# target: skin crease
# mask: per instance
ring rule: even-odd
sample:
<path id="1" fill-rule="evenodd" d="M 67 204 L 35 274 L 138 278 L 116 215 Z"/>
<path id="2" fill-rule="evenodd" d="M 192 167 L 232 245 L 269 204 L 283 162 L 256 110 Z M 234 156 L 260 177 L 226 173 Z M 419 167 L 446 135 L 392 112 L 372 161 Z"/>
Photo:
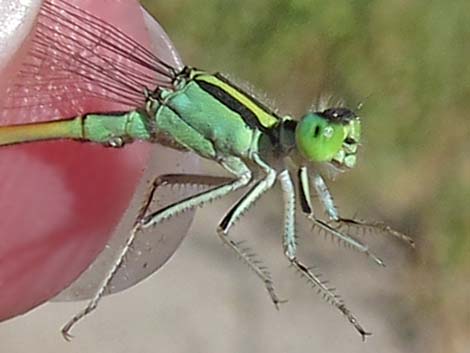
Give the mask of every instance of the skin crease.
<path id="1" fill-rule="evenodd" d="M 70 141 L 51 141 L 0 148 L 0 266 L 0 321 L 22 314 L 53 297 L 76 279 L 78 275 L 86 269 L 104 247 L 126 208 L 148 160 L 150 154 L 149 144 L 135 143 L 122 149 L 115 150 L 101 146 Z M 112 6 L 106 1 L 84 0 L 67 0 L 115 25 L 144 45 L 148 45 L 148 34 L 138 2 L 131 0 L 112 1 Z M 1 109 L 2 102 L 0 98 L 0 125 L 30 121 L 55 119 L 88 111 L 110 111 L 123 109 L 122 105 L 84 101 L 80 107 L 58 106 L 60 115 L 55 111 L 48 112 L 43 109 L 22 109 L 13 113 Z M 9 63 L 0 65 L 12 76 L 20 67 L 31 37 L 18 38 L 19 30 L 12 32 L 8 40 L 24 41 L 17 51 L 0 57 L 4 61 L 13 58 Z M 5 86 L 5 79 L 1 79 L 0 89 Z M 31 1 L 32 9 L 39 1 Z M 2 71 L 0 78 L 8 77 Z"/>

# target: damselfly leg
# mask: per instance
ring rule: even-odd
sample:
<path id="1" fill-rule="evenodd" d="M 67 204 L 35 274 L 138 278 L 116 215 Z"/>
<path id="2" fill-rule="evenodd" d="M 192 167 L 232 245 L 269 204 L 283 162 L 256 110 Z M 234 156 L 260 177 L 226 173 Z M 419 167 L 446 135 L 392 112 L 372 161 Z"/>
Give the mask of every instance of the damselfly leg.
<path id="1" fill-rule="evenodd" d="M 337 238 L 358 251 L 363 253 L 374 260 L 379 265 L 384 266 L 384 262 L 377 256 L 369 250 L 369 247 L 351 236 L 336 229 L 326 222 L 318 218 L 314 212 L 310 192 L 308 171 L 306 167 L 301 167 L 298 172 L 299 186 L 299 193 L 301 200 L 301 207 L 303 212 L 307 217 L 316 226 Z M 327 211 L 327 213 L 336 215 L 336 209 L 332 202 L 332 198 L 326 187 L 319 192 L 317 186 L 316 189 L 321 201 Z M 318 175 L 318 179 L 322 177 Z"/>
<path id="2" fill-rule="evenodd" d="M 123 266 L 127 255 L 132 248 L 138 234 L 144 227 L 144 219 L 149 216 L 150 207 L 157 191 L 160 187 L 167 186 L 174 186 L 189 185 L 207 187 L 226 184 L 234 180 L 226 177 L 214 177 L 203 175 L 179 174 L 169 174 L 156 177 L 150 185 L 138 214 L 134 222 L 134 225 L 127 240 L 113 265 L 104 278 L 103 282 L 94 296 L 87 304 L 87 306 L 67 322 L 62 329 L 62 334 L 66 340 L 70 340 L 72 336 L 70 332 L 74 325 L 97 308 L 99 302 L 105 294 L 118 270 Z M 177 210 L 173 215 L 169 215 L 167 219 L 177 214 Z"/>
<path id="3" fill-rule="evenodd" d="M 233 206 L 221 221 L 217 229 L 217 233 L 222 241 L 234 251 L 242 261 L 246 263 L 250 268 L 263 282 L 275 307 L 279 309 L 279 304 L 286 301 L 279 298 L 275 291 L 271 275 L 268 270 L 260 261 L 252 251 L 248 248 L 240 248 L 241 242 L 236 242 L 229 237 L 229 230 L 241 216 L 247 210 L 267 191 L 274 185 L 276 178 L 276 171 L 263 161 L 258 155 L 254 155 L 253 159 L 256 164 L 265 174 L 264 178 L 258 180 L 248 192 L 244 194 L 242 198 Z"/>
<path id="4" fill-rule="evenodd" d="M 295 222 L 295 193 L 293 181 L 288 170 L 284 170 L 279 174 L 279 178 L 283 192 L 284 204 L 284 253 L 290 262 L 309 283 L 323 296 L 326 301 L 338 309 L 356 329 L 361 335 L 363 339 L 371 333 L 364 330 L 354 315 L 346 306 L 343 299 L 335 292 L 334 288 L 329 288 L 326 280 L 320 280 L 320 274 L 315 274 L 312 270 L 297 259 L 296 249 L 297 249 Z"/>

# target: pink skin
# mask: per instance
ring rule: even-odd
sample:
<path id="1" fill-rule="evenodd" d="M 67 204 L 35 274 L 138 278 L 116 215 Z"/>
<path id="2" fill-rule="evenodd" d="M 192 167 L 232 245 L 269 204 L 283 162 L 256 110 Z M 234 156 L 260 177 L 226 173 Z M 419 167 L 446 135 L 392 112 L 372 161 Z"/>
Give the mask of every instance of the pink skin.
<path id="1" fill-rule="evenodd" d="M 67 141 L 53 141 L 5 147 L 0 148 L 0 321 L 22 314 L 53 297 L 76 279 L 92 262 L 104 247 L 127 206 L 149 157 L 149 145 L 142 143 L 136 143 L 123 149 L 114 150 L 96 145 Z M 115 25 L 144 45 L 148 45 L 148 35 L 138 2 L 133 0 L 112 1 L 80 0 L 67 0 Z M 14 29 L 0 40 L 9 43 L 21 42 L 19 49 L 8 52 L 0 42 L 0 47 L 6 54 L 0 57 L 1 80 L 0 93 L 5 89 L 7 73 L 11 77 L 18 70 L 27 51 L 29 35 L 22 41 L 22 30 Z M 56 111 L 49 113 L 36 108 L 13 113 L 0 110 L 0 125 L 58 118 Z M 80 108 L 86 111 L 110 111 L 124 107 L 90 101 Z M 58 106 L 62 115 L 76 114 L 65 106 Z M 31 0 L 31 11 L 34 17 L 39 1 Z M 10 16 L 19 16 L 18 12 L 13 8 Z M 29 22 L 25 18 L 24 27 Z"/>

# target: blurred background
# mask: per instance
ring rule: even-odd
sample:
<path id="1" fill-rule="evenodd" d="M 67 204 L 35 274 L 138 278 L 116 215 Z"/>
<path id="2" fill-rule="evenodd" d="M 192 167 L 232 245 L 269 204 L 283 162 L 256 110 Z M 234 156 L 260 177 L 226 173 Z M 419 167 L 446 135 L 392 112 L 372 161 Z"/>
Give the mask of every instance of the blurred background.
<path id="1" fill-rule="evenodd" d="M 313 249 L 307 256 L 314 263 L 324 258 L 326 265 L 320 268 L 341 279 L 341 271 L 351 271 L 359 278 L 352 286 L 338 280 L 333 281 L 347 299 L 359 292 L 374 303 L 383 299 L 383 315 L 394 317 L 387 324 L 387 331 L 393 331 L 397 343 L 408 344 L 424 339 L 428 344 L 426 352 L 462 352 L 470 347 L 470 73 L 468 62 L 470 55 L 470 4 L 466 1 L 269 1 L 179 1 L 160 3 L 149 1 L 144 3 L 160 20 L 189 64 L 225 72 L 240 80 L 248 81 L 273 100 L 282 113 L 301 114 L 323 93 L 342 98 L 352 107 L 363 101 L 364 144 L 359 167 L 330 184 L 341 211 L 346 214 L 381 220 L 413 236 L 417 243 L 416 251 L 410 251 L 399 244 L 398 253 L 385 259 L 389 266 L 374 278 L 375 297 L 365 290 L 363 276 L 375 275 L 375 268 L 354 271 L 357 265 L 329 268 L 342 258 L 345 250 L 328 247 L 328 252 L 322 253 L 307 237 L 308 227 L 303 228 L 301 244 Z M 263 200 L 244 222 L 257 222 L 260 230 L 272 227 L 273 232 L 263 232 L 263 241 L 280 242 L 275 232 L 280 226 L 279 201 Z M 310 324 L 314 327 L 329 319 L 305 308 L 304 315 L 312 317 Z M 382 239 L 376 244 L 388 252 L 393 240 Z M 348 334 L 348 328 L 339 326 L 334 334 L 338 337 Z M 270 261 L 283 261 L 279 248 Z M 364 259 L 354 253 L 355 263 L 365 263 Z M 259 236 L 235 230 L 245 238 Z M 291 299 L 289 307 L 303 305 Z M 380 289 L 389 286 L 394 289 L 379 293 Z M 293 291 L 282 292 L 290 298 Z M 306 338 L 299 334 L 297 342 Z"/>
<path id="2" fill-rule="evenodd" d="M 470 3 L 466 1 L 394 1 L 216 0 L 183 0 L 161 1 L 146 0 L 142 3 L 161 22 L 187 64 L 211 71 L 220 71 L 239 82 L 249 82 L 262 100 L 266 95 L 282 113 L 299 116 L 324 94 L 343 99 L 352 109 L 362 102 L 364 143 L 358 167 L 330 182 L 330 188 L 343 215 L 383 221 L 416 239 L 416 249 L 410 249 L 392 237 L 380 234 L 365 234 L 363 239 L 385 260 L 387 268 L 379 268 L 362 256 L 311 230 L 307 222 L 299 218 L 300 253 L 303 260 L 318 267 L 338 290 L 365 328 L 374 333 L 364 345 L 351 326 L 289 267 L 282 253 L 281 232 L 281 194 L 274 191 L 262 199 L 233 230 L 234 237 L 246 240 L 271 270 L 280 296 L 289 300 L 277 313 L 259 281 L 215 236 L 216 223 L 236 197 L 217 202 L 198 212 L 189 236 L 171 261 L 153 277 L 133 289 L 104 300 L 98 312 L 76 328 L 77 339 L 70 345 L 63 344 L 57 330 L 80 307 L 81 303 L 44 305 L 20 324 L 44 338 L 49 351 L 86 352 L 425 352 L 468 352 L 470 341 L 470 68 Z M 20 353 L 24 347 L 22 339 L 5 336 Z M 40 319 L 52 311 L 57 319 L 45 326 Z"/>

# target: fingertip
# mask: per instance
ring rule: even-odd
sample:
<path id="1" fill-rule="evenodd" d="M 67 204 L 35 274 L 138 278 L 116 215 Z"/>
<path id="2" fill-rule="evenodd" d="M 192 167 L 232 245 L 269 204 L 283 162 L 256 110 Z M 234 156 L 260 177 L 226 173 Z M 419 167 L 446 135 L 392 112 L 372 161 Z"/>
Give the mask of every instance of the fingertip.
<path id="1" fill-rule="evenodd" d="M 0 22 L 3 26 L 0 26 L 0 93 L 4 92 L 9 81 L 17 71 L 22 61 L 22 57 L 27 54 L 30 44 L 29 39 L 31 35 L 37 15 L 39 11 L 42 1 L 38 0 L 4 0 L 0 2 Z"/>

